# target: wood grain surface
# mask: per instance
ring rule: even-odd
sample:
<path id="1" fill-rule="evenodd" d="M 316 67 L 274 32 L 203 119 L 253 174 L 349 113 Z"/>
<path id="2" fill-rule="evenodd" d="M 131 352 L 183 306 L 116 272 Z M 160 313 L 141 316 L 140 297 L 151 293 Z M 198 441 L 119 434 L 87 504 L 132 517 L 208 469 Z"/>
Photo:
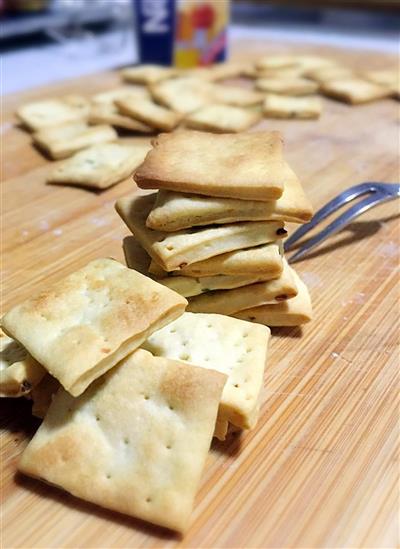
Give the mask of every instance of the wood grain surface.
<path id="1" fill-rule="evenodd" d="M 368 548 L 391 548 L 399 545 L 398 491 L 399 385 L 398 375 L 399 295 L 399 202 L 391 202 L 370 211 L 296 266 L 311 290 L 316 319 L 304 328 L 274 329 L 266 372 L 260 420 L 256 429 L 221 443 L 213 443 L 196 502 L 192 525 L 184 538 L 133 519 L 87 504 L 57 489 L 16 474 L 18 458 L 39 423 L 30 416 L 30 404 L 23 400 L 1 400 L 3 429 L 1 454 L 2 548 L 109 548 L 113 547 L 260 548 Z M 111 71 L 4 98 L 1 126 L 2 158 L 2 311 L 96 257 L 109 256 L 122 260 L 121 239 L 129 233 L 112 208 L 116 198 L 135 190 L 130 179 L 99 195 L 83 189 L 45 185 L 45 175 L 55 166 L 30 145 L 30 136 L 15 124 L 14 108 L 28 100 L 78 91 L 86 95 L 110 88 L 120 81 Z M 398 142 L 398 103 L 390 99 L 354 108 L 326 99 L 320 121 L 264 121 L 259 127 L 281 130 L 285 136 L 287 158 L 300 177 L 316 209 L 346 187 L 368 180 L 394 182 L 399 180 Z M 395 64 L 395 59 L 372 53 L 295 46 L 297 51 L 329 54 L 357 68 L 381 68 Z M 290 48 L 267 42 L 246 42 L 233 46 L 233 59 L 247 62 L 271 51 L 290 51 Z"/>

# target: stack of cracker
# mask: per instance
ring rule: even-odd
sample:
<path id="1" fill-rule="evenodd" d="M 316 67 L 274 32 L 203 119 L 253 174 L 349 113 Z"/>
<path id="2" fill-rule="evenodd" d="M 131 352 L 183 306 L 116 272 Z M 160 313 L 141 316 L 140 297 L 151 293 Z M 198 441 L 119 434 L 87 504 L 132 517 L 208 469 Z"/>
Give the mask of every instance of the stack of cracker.
<path id="1" fill-rule="evenodd" d="M 60 487 L 76 496 L 99 505 L 179 531 L 187 529 L 193 504 L 213 435 L 223 441 L 228 431 L 254 428 L 257 421 L 270 332 L 267 327 L 220 315 L 183 313 L 188 301 L 170 289 L 111 259 L 97 259 L 11 309 L 2 319 L 0 334 L 0 397 L 29 396 L 33 401 L 33 413 L 45 419 L 23 453 L 19 466 L 21 472 Z"/>
<path id="2" fill-rule="evenodd" d="M 162 134 L 153 141 L 153 148 L 135 174 L 134 179 L 142 189 L 159 189 L 157 193 L 137 194 L 117 200 L 116 209 L 140 245 L 147 253 L 148 272 L 157 280 L 189 299 L 188 311 L 199 313 L 220 313 L 272 326 L 289 326 L 305 323 L 311 319 L 311 304 L 307 288 L 284 258 L 282 240 L 288 234 L 284 226 L 286 221 L 300 223 L 310 221 L 312 209 L 296 176 L 283 157 L 283 142 L 279 132 L 242 133 L 238 135 L 209 133 L 190 131 L 179 131 L 172 134 Z M 139 268 L 136 241 L 129 237 L 123 242 L 128 267 Z"/>

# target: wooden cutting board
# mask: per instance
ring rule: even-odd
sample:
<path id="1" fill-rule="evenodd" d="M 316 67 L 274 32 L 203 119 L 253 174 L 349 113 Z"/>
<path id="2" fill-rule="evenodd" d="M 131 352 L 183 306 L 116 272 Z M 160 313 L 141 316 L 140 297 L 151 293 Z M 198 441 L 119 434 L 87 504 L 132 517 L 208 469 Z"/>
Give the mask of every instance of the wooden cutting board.
<path id="1" fill-rule="evenodd" d="M 1 401 L 4 430 L 2 440 L 2 548 L 65 547 L 178 547 L 227 548 L 395 547 L 399 543 L 398 500 L 398 400 L 399 256 L 399 202 L 390 202 L 367 213 L 296 266 L 310 288 L 315 308 L 315 321 L 303 328 L 273 330 L 260 418 L 257 429 L 223 443 L 213 443 L 196 502 L 192 526 L 183 539 L 161 529 L 90 505 L 47 485 L 15 474 L 19 456 L 39 423 L 31 418 L 29 403 L 21 399 Z M 45 177 L 54 166 L 30 145 L 30 136 L 16 125 L 12 113 L 18 105 L 29 100 L 73 92 L 89 94 L 118 85 L 118 74 L 108 72 L 6 97 L 1 128 L 3 177 L 2 194 L 3 310 L 96 257 L 109 256 L 122 260 L 121 240 L 129 233 L 112 208 L 117 197 L 136 191 L 130 179 L 99 195 L 82 189 L 45 185 Z M 354 108 L 326 99 L 320 121 L 264 121 L 260 127 L 281 130 L 285 136 L 287 158 L 301 178 L 316 209 L 342 190 L 363 180 L 398 182 L 398 103 L 390 99 Z M 295 46 L 296 51 L 330 55 L 356 68 L 383 68 L 395 64 L 396 59 L 372 53 Z M 290 48 L 267 42 L 234 44 L 233 59 L 250 62 L 268 52 L 288 52 Z"/>

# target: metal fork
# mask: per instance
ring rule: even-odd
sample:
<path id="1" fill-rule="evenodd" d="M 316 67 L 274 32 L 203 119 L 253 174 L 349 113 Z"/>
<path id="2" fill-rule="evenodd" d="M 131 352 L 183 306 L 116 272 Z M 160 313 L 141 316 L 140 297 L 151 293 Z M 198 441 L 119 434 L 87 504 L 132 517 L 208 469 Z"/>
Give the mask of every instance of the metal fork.
<path id="1" fill-rule="evenodd" d="M 366 194 L 370 195 L 350 208 L 332 222 L 325 228 L 309 240 L 295 253 L 287 260 L 291 263 L 297 261 L 321 243 L 330 236 L 338 232 L 346 226 L 353 220 L 368 210 L 384 202 L 392 200 L 400 196 L 400 184 L 394 184 L 370 182 L 366 182 L 355 186 L 351 187 L 338 195 L 319 210 L 316 213 L 310 222 L 302 226 L 290 237 L 285 242 L 284 246 L 285 252 L 289 251 L 296 242 L 326 218 L 354 199 Z"/>

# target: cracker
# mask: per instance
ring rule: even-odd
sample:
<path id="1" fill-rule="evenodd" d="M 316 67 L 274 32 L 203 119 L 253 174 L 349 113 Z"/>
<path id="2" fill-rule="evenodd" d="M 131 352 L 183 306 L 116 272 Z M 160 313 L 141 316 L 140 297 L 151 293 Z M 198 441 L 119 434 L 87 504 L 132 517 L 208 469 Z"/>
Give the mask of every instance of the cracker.
<path id="1" fill-rule="evenodd" d="M 208 67 L 208 80 L 213 81 L 218 81 L 233 78 L 239 77 L 242 73 L 243 69 L 243 65 L 231 63 L 219 63 Z"/>
<path id="2" fill-rule="evenodd" d="M 326 66 L 330 66 L 336 64 L 333 60 L 324 57 L 306 54 L 298 55 L 282 54 L 284 55 L 271 55 L 261 58 L 256 65 L 259 70 L 295 67 L 300 68 L 304 71 L 310 70 Z"/>
<path id="3" fill-rule="evenodd" d="M 112 89 L 107 91 L 96 94 L 91 97 L 91 102 L 95 105 L 109 105 L 114 103 L 118 99 L 122 99 L 126 97 L 149 98 L 150 96 L 149 92 L 147 87 L 141 86 L 121 86 L 121 87 Z"/>
<path id="4" fill-rule="evenodd" d="M 143 161 L 147 153 L 151 149 L 150 145 L 143 142 L 139 142 L 134 144 L 111 143 L 96 145 L 80 152 L 61 163 L 49 178 L 52 183 L 68 183 L 88 186 L 96 188 L 105 188 L 131 176 L 133 172 Z"/>
<path id="5" fill-rule="evenodd" d="M 11 309 L 1 320 L 4 330 L 22 344 L 33 357 L 74 396 L 81 394 L 93 381 L 115 365 L 144 341 L 150 333 L 169 323 L 183 312 L 187 303 L 185 299 L 167 288 L 111 259 L 97 259 Z"/>
<path id="6" fill-rule="evenodd" d="M 212 100 L 212 96 L 213 86 L 207 82 L 194 77 L 182 77 L 161 82 L 151 86 L 150 91 L 155 101 L 179 113 L 187 114 L 197 110 L 207 104 Z"/>
<path id="7" fill-rule="evenodd" d="M 123 197 L 116 202 L 116 210 L 142 246 L 155 261 L 166 271 L 171 271 L 195 262 L 199 261 L 237 249 L 256 246 L 260 244 L 280 240 L 284 235 L 280 233 L 283 227 L 283 222 L 248 222 L 229 224 L 218 227 L 209 227 L 197 229 L 188 229 L 171 233 L 150 230 L 146 226 L 146 219 L 154 204 L 155 198 L 155 193 L 144 196 Z"/>
<path id="8" fill-rule="evenodd" d="M 222 135 L 186 130 L 158 136 L 153 143 L 154 147 L 147 156 L 145 161 L 135 174 L 135 180 L 140 188 L 157 188 L 203 195 L 266 201 L 278 199 L 282 194 L 286 177 L 286 164 L 283 159 L 283 144 L 280 132 L 268 132 L 246 133 L 236 135 L 228 134 Z"/>
<path id="9" fill-rule="evenodd" d="M 263 91 L 279 94 L 297 96 L 310 95 L 316 93 L 320 87 L 316 82 L 303 78 L 281 78 L 277 77 L 266 77 L 256 80 L 256 88 Z"/>
<path id="10" fill-rule="evenodd" d="M 263 386 L 264 371 L 270 332 L 263 327 L 244 322 L 240 323 L 235 319 L 215 314 L 197 314 L 185 313 L 182 317 L 165 328 L 156 332 L 144 343 L 144 347 L 155 355 L 185 361 L 203 368 L 215 370 L 228 376 L 222 395 L 218 416 L 217 432 L 221 426 L 221 421 L 226 421 L 240 428 L 248 429 L 255 426 L 258 414 L 260 392 Z"/>
<path id="11" fill-rule="evenodd" d="M 261 104 L 263 100 L 263 94 L 249 89 L 238 87 L 222 85 L 214 85 L 212 93 L 215 102 L 240 107 L 248 107 Z"/>
<path id="12" fill-rule="evenodd" d="M 216 104 L 210 104 L 189 115 L 185 118 L 185 123 L 187 127 L 197 130 L 210 131 L 220 133 L 227 133 L 231 132 L 236 133 L 244 131 L 257 123 L 261 118 L 261 114 L 258 112 L 228 105 Z"/>
<path id="13" fill-rule="evenodd" d="M 193 263 L 179 270 L 171 273 L 172 275 L 201 277 L 208 276 L 215 276 L 219 274 L 232 275 L 241 275 L 248 276 L 250 275 L 261 276 L 265 279 L 270 279 L 279 277 L 282 271 L 283 267 L 279 244 L 273 243 L 246 249 L 242 249 L 216 256 L 203 261 Z M 152 260 L 148 271 L 160 277 L 159 268 Z"/>
<path id="14" fill-rule="evenodd" d="M 32 401 L 32 415 L 39 418 L 43 419 L 47 413 L 52 401 L 54 395 L 56 394 L 60 387 L 60 383 L 53 377 L 49 374 L 46 374 L 39 384 L 33 388 L 29 396 Z"/>
<path id="15" fill-rule="evenodd" d="M 304 77 L 304 69 L 297 66 L 292 67 L 287 67 L 271 69 L 258 70 L 255 78 L 276 78 L 283 79 L 288 78 L 290 79 Z"/>
<path id="16" fill-rule="evenodd" d="M 18 118 L 30 129 L 34 131 L 71 122 L 85 120 L 89 114 L 90 105 L 88 100 L 80 96 L 71 95 L 66 97 L 38 101 L 24 105 L 18 109 L 17 114 Z"/>
<path id="17" fill-rule="evenodd" d="M 284 267 L 282 273 L 279 278 L 234 289 L 216 291 L 190 298 L 187 310 L 196 313 L 215 313 L 229 315 L 246 308 L 259 306 L 264 304 L 279 303 L 283 301 L 289 300 L 297 295 L 297 287 L 290 269 L 286 261 L 287 260 L 283 260 Z"/>
<path id="18" fill-rule="evenodd" d="M 326 95 L 353 105 L 365 103 L 380 99 L 385 98 L 390 96 L 390 90 L 386 87 L 358 78 L 346 78 L 348 79 L 337 80 L 326 82 L 321 86 L 321 92 Z"/>
<path id="19" fill-rule="evenodd" d="M 379 84 L 383 86 L 390 86 L 388 87 L 394 86 L 399 83 L 400 76 L 400 72 L 398 68 L 392 68 L 390 69 L 383 69 L 371 71 L 367 71 L 363 73 L 363 77 L 367 80 L 374 83 Z"/>
<path id="20" fill-rule="evenodd" d="M 158 65 L 145 64 L 126 68 L 121 71 L 121 75 L 124 81 L 140 84 L 152 84 L 159 81 L 173 77 L 178 74 L 178 70 L 171 68 Z"/>
<path id="21" fill-rule="evenodd" d="M 279 55 L 271 55 L 265 56 L 259 59 L 256 63 L 256 67 L 258 70 L 273 69 L 277 69 L 289 67 L 294 67 L 297 65 L 296 58 L 292 55 L 283 55 L 277 54 Z"/>
<path id="22" fill-rule="evenodd" d="M 263 112 L 264 116 L 274 118 L 305 119 L 318 119 L 322 111 L 322 105 L 321 100 L 317 97 L 292 97 L 272 94 L 268 94 L 265 98 L 263 108 Z"/>
<path id="23" fill-rule="evenodd" d="M 220 398 L 227 377 L 218 372 L 151 355 L 146 351 L 139 349 L 121 362 L 118 366 L 95 383 L 80 398 L 73 398 L 62 389 L 57 393 L 41 426 L 24 452 L 19 465 L 19 471 L 60 487 L 78 497 L 110 509 L 182 532 L 187 528 L 196 493 L 207 456 L 214 429 Z"/>
<path id="24" fill-rule="evenodd" d="M 308 222 L 312 218 L 313 210 L 311 205 L 305 194 L 299 181 L 293 171 L 287 168 L 288 175 L 281 198 L 275 201 L 266 202 L 214 197 L 206 197 L 199 195 L 187 194 L 161 190 L 157 194 L 156 202 L 146 221 L 146 225 L 151 229 L 172 232 L 195 226 L 230 223 L 242 221 L 278 220 L 302 223 Z"/>
<path id="25" fill-rule="evenodd" d="M 262 275 L 249 276 L 243 275 L 219 275 L 208 277 L 197 278 L 185 276 L 177 276 L 169 277 L 164 275 L 168 273 L 162 272 L 161 278 L 153 278 L 158 282 L 185 297 L 192 297 L 213 290 L 230 289 L 248 285 L 264 280 Z M 123 241 L 123 248 L 127 266 L 140 272 L 147 275 L 150 259 L 144 250 L 133 237 L 126 237 Z"/>
<path id="26" fill-rule="evenodd" d="M 200 80 L 207 81 L 211 80 L 211 66 L 197 66 L 195 67 L 178 69 L 178 78 L 194 78 Z"/>
<path id="27" fill-rule="evenodd" d="M 246 309 L 233 314 L 236 317 L 245 320 L 251 321 L 269 326 L 297 326 L 308 322 L 312 320 L 312 308 L 310 296 L 307 287 L 294 270 L 292 268 L 292 274 L 295 280 L 298 290 L 297 296 L 287 301 L 272 305 L 265 305 Z"/>
<path id="28" fill-rule="evenodd" d="M 256 276 L 234 275 L 216 275 L 209 277 L 202 277 L 196 278 L 185 276 L 175 276 L 159 279 L 158 281 L 172 290 L 187 298 L 197 296 L 211 291 L 224 290 L 228 290 L 238 288 L 263 281 L 265 279 L 262 275 Z"/>
<path id="29" fill-rule="evenodd" d="M 0 327 L 0 397 L 19 397 L 28 394 L 41 380 L 47 371 L 32 357 L 28 353 L 19 343 L 4 333 Z"/>
<path id="30" fill-rule="evenodd" d="M 115 102 L 120 112 L 125 115 L 132 117 L 156 129 L 166 131 L 170 131 L 176 127 L 181 120 L 181 115 L 171 110 L 165 108 L 148 99 L 139 99 L 123 98 Z"/>
<path id="31" fill-rule="evenodd" d="M 89 122 L 93 124 L 108 124 L 117 127 L 130 130 L 135 132 L 146 133 L 154 133 L 154 128 L 151 127 L 143 123 L 128 116 L 121 114 L 116 106 L 112 103 L 105 103 L 101 104 L 93 105 L 90 111 Z"/>
<path id="32" fill-rule="evenodd" d="M 107 125 L 89 126 L 84 122 L 77 122 L 55 127 L 45 128 L 33 134 L 33 142 L 38 146 L 49 154 L 52 159 L 61 159 L 69 157 L 80 150 L 97 144 L 115 141 L 118 137 L 116 132 L 112 127 Z"/>
<path id="33" fill-rule="evenodd" d="M 303 54 L 295 56 L 296 62 L 296 66 L 302 69 L 305 73 L 311 70 L 326 67 L 330 67 L 337 66 L 335 61 L 329 58 L 316 55 Z"/>
<path id="34" fill-rule="evenodd" d="M 307 71 L 306 76 L 310 79 L 322 84 L 322 83 L 334 80 L 351 77 L 354 75 L 354 71 L 346 67 L 340 66 L 330 66 L 326 67 L 322 67 L 314 69 Z"/>
<path id="35" fill-rule="evenodd" d="M 77 153 L 73 156 L 59 164 L 55 170 L 50 174 L 47 181 L 54 184 L 67 184 L 90 187 L 97 189 L 105 189 L 131 176 L 133 172 L 143 161 L 151 146 L 142 142 L 134 145 L 124 145 L 117 143 L 108 143 L 93 146 Z"/>

